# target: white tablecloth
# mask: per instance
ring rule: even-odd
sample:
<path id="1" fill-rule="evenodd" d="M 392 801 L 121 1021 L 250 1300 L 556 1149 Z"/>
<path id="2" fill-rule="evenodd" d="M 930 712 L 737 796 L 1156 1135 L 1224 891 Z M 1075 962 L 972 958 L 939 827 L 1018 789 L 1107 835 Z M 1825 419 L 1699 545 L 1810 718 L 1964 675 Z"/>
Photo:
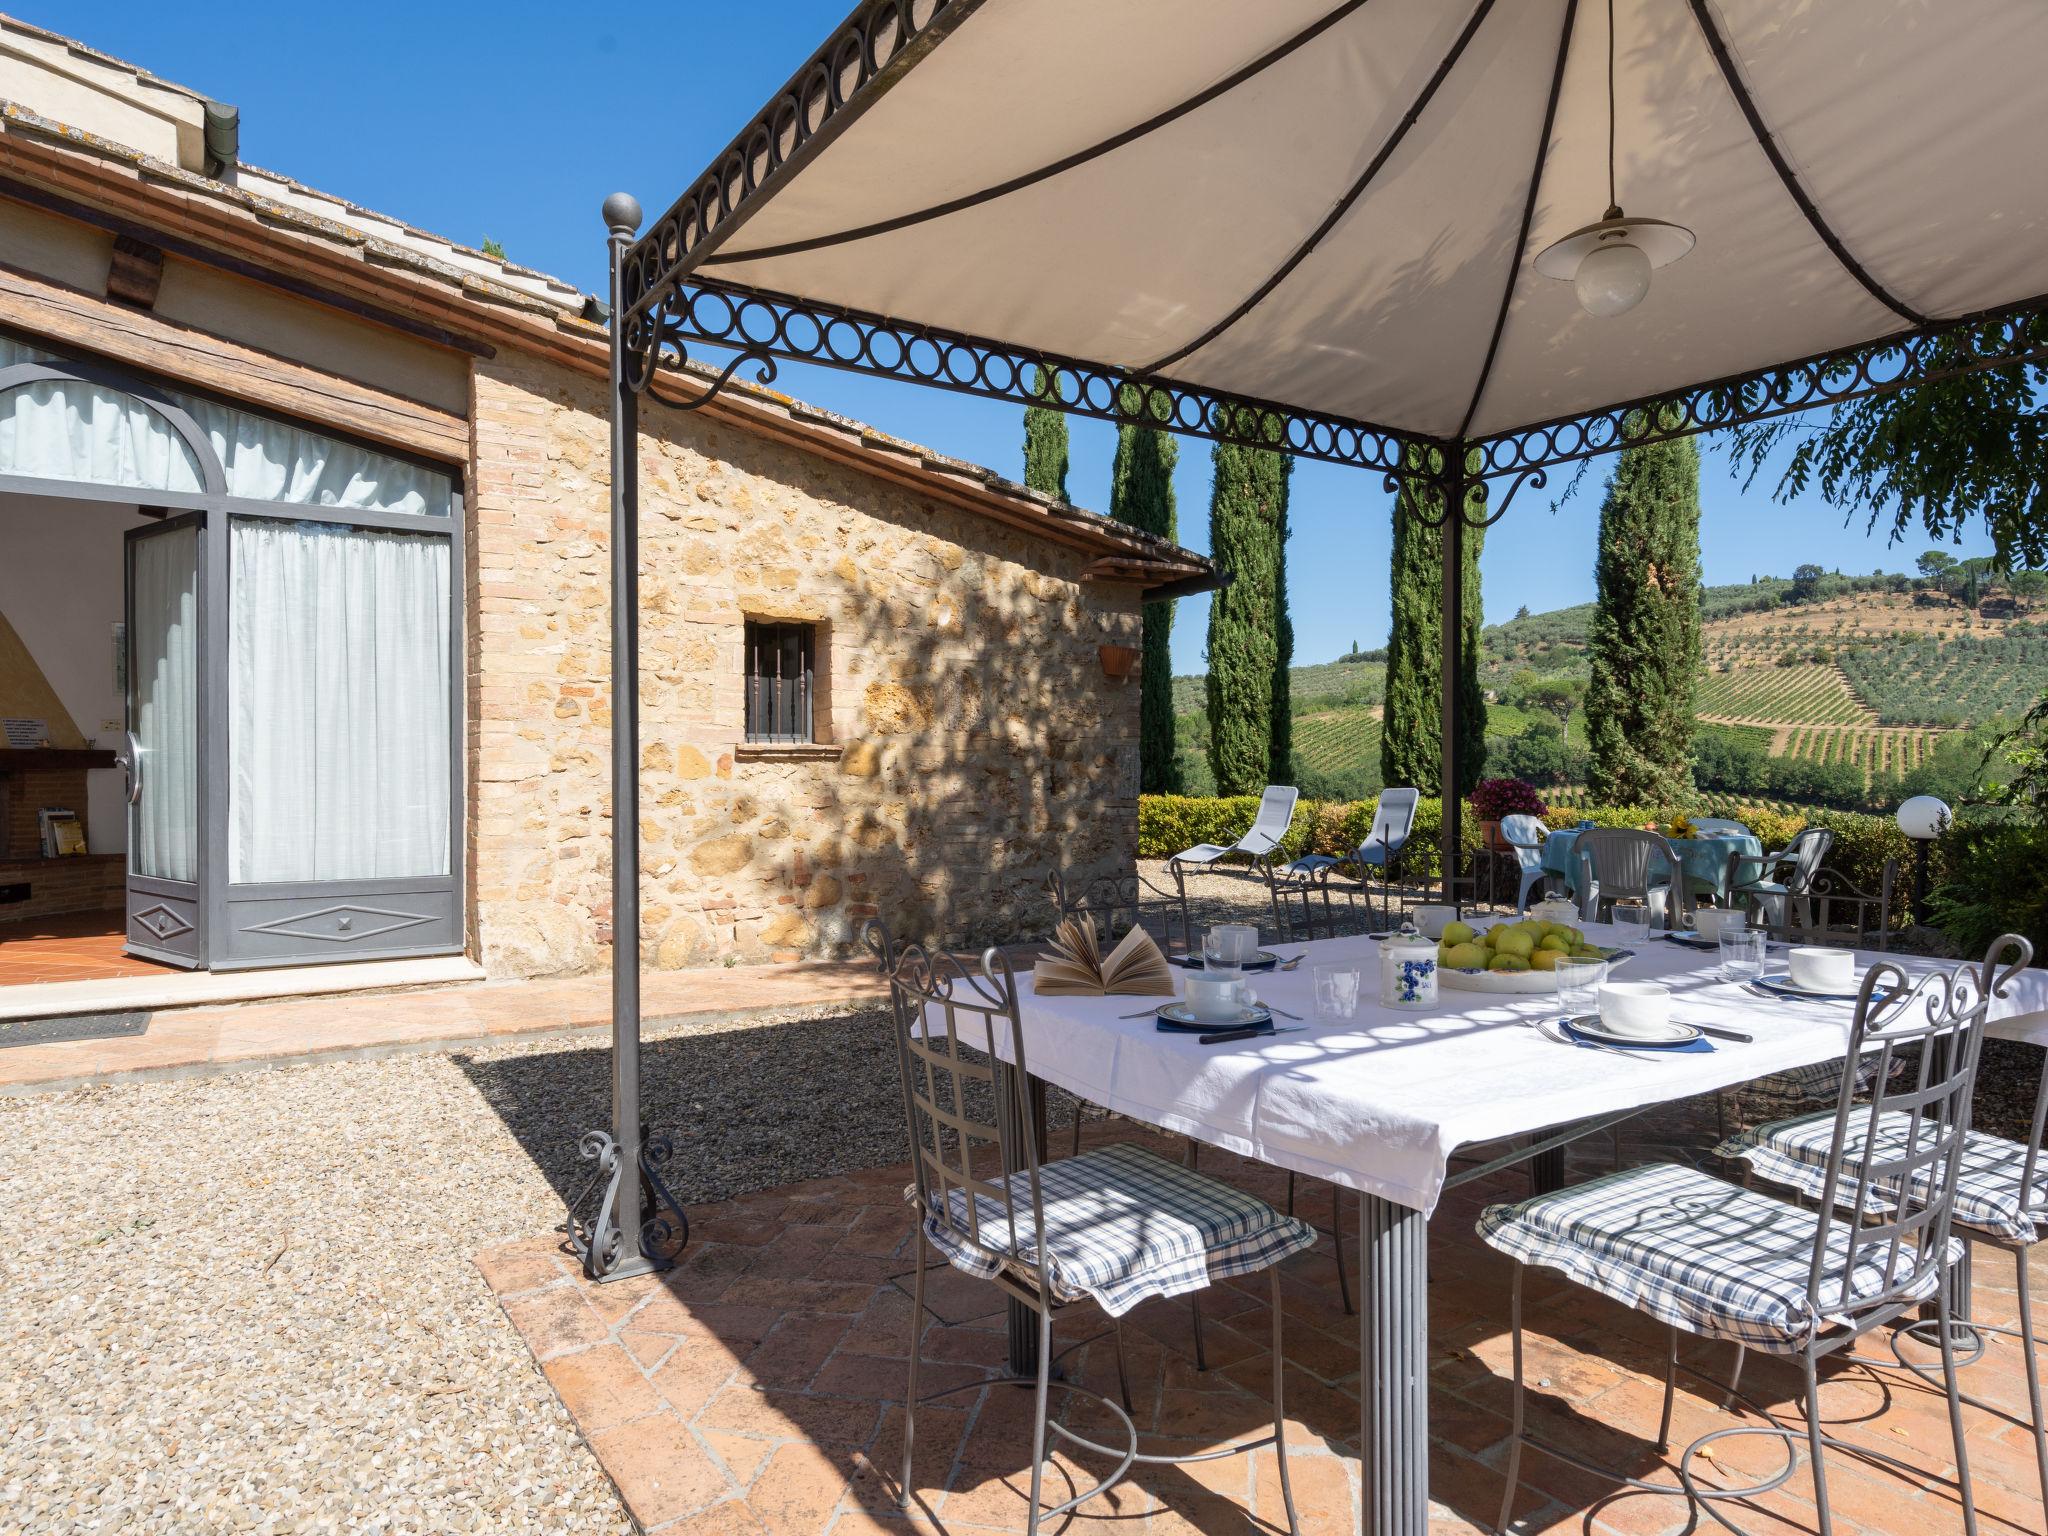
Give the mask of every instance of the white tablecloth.
<path id="1" fill-rule="evenodd" d="M 1303 1032 L 1206 1047 L 1193 1036 L 1160 1032 L 1150 1018 L 1122 1019 L 1148 1002 L 1141 998 L 1037 997 L 1026 973 L 1018 978 L 1026 1062 L 1029 1071 L 1094 1103 L 1266 1162 L 1367 1191 L 1429 1213 L 1441 1194 L 1454 1149 L 1698 1094 L 1844 1055 L 1853 1003 L 1767 1000 L 1718 978 L 1718 957 L 1652 938 L 1619 973 L 1624 978 L 1664 981 L 1674 989 L 1674 1018 L 1734 1028 L 1756 1037 L 1750 1045 L 1714 1040 L 1711 1053 L 1646 1052 L 1625 1056 L 1556 1043 L 1528 1025 L 1559 1010 L 1555 998 L 1443 991 L 1438 1007 L 1421 1011 L 1388 1009 L 1366 1001 L 1351 1021 L 1320 1020 L 1313 1009 L 1313 968 L 1319 963 L 1358 964 L 1367 997 L 1377 997 L 1379 943 L 1360 937 L 1274 947 L 1282 957 L 1308 952 L 1299 969 L 1253 977 L 1260 998 L 1302 1016 Z M 2029 969 L 1994 1006 L 1993 1034 L 2048 1045 L 2048 971 Z M 1867 954 L 1862 964 L 1890 957 L 1913 975 L 1939 962 Z M 1611 928 L 1592 927 L 1594 942 L 1615 943 Z"/>

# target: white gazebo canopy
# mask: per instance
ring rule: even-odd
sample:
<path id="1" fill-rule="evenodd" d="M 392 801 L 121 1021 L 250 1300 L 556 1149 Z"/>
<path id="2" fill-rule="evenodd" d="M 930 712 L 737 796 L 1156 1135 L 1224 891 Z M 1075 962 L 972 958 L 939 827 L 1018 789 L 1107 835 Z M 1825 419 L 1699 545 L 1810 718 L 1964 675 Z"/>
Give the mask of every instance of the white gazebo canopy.
<path id="1" fill-rule="evenodd" d="M 2007 307 L 2048 292 L 2048 158 L 2040 148 L 2048 5 L 2030 0 L 1611 0 L 1572 0 L 902 0 L 910 30 L 869 4 L 848 25 L 867 29 L 869 64 L 840 63 L 829 106 L 791 81 L 811 123 L 807 138 L 770 109 L 680 204 L 684 220 L 650 232 L 696 281 L 958 332 L 1017 352 L 1081 358 L 1118 371 L 1435 439 L 1483 438 Z M 1684 225 L 1698 241 L 1627 315 L 1596 320 L 1533 257 L 1607 209 L 1610 45 L 1612 49 L 1615 198 L 1628 214 Z"/>

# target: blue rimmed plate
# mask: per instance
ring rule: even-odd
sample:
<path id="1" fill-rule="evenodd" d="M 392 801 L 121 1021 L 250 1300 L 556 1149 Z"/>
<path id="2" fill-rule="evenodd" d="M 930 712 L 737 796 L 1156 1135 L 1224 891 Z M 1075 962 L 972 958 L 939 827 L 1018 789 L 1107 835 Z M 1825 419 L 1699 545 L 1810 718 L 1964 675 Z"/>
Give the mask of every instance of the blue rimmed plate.
<path id="1" fill-rule="evenodd" d="M 1243 971 L 1254 971 L 1271 970 L 1277 965 L 1279 958 L 1274 952 L 1259 950 L 1249 959 L 1240 963 L 1239 969 Z M 1204 956 L 1188 955 L 1177 959 L 1175 963 L 1185 968 L 1196 970 L 1206 969 Z"/>
<path id="2" fill-rule="evenodd" d="M 1240 1029 L 1270 1027 L 1273 1021 L 1272 1011 L 1263 1004 L 1255 1004 L 1239 1010 L 1235 1016 L 1224 1019 L 1198 1019 L 1186 1002 L 1173 1002 L 1160 1008 L 1156 1016 L 1156 1028 L 1161 1031 L 1179 1033 L 1206 1033 Z"/>

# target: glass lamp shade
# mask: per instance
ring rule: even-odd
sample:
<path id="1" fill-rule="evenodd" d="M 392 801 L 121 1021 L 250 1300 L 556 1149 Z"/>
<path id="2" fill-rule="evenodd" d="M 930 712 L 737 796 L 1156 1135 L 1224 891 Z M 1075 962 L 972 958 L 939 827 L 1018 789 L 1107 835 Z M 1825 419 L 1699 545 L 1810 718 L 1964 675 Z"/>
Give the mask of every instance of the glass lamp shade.
<path id="1" fill-rule="evenodd" d="M 1648 255 L 1636 245 L 1623 242 L 1601 244 L 1586 253 L 1572 279 L 1577 301 L 1588 314 L 1598 318 L 1613 318 L 1638 306 L 1650 288 L 1652 266 Z"/>
<path id="2" fill-rule="evenodd" d="M 1924 841 L 1938 838 L 1952 822 L 1952 812 L 1948 805 L 1935 796 L 1922 795 L 1912 797 L 1903 802 L 1896 812 L 1896 822 L 1901 832 L 1910 839 Z"/>

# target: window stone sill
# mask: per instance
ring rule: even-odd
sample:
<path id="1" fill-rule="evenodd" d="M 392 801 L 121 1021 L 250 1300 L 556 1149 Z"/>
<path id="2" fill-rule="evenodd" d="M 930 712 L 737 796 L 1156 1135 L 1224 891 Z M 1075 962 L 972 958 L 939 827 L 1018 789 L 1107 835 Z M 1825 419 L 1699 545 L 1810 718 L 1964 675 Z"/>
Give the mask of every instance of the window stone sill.
<path id="1" fill-rule="evenodd" d="M 836 760 L 841 754 L 841 745 L 834 743 L 798 743 L 748 742 L 736 745 L 734 752 L 735 762 L 791 762 Z"/>

